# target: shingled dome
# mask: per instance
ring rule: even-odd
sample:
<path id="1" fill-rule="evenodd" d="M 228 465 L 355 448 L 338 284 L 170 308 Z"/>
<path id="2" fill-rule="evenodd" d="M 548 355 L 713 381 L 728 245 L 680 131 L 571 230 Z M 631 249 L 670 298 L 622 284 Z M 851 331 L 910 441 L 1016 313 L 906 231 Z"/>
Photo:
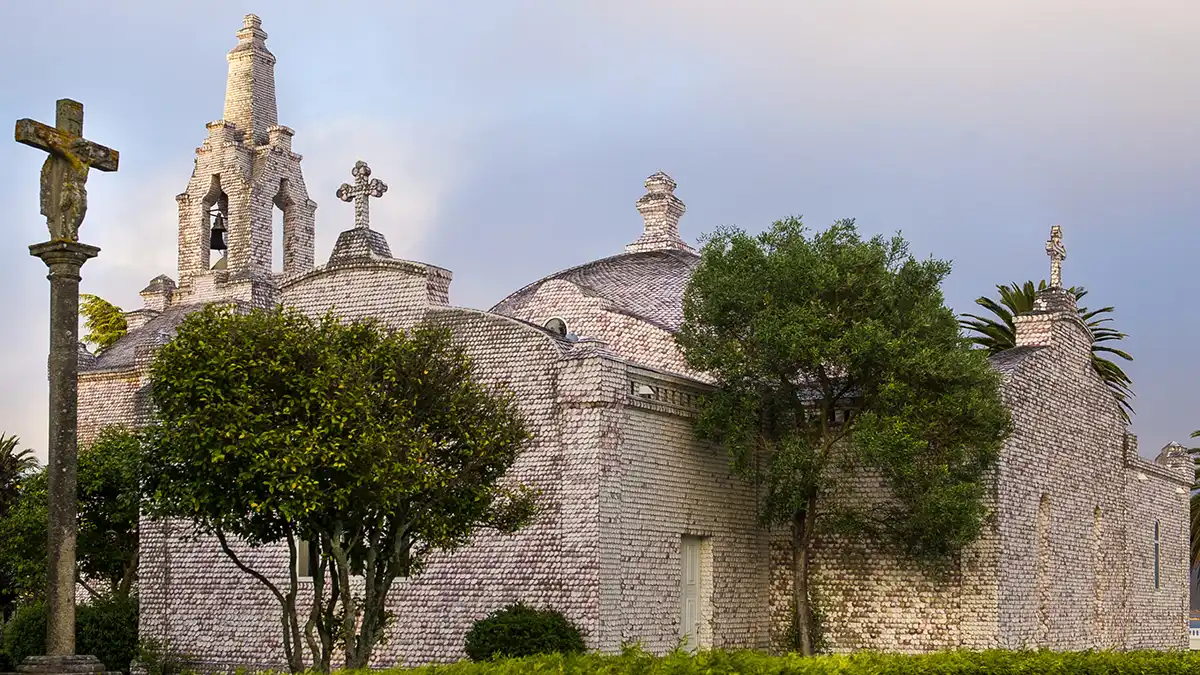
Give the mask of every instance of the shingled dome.
<path id="1" fill-rule="evenodd" d="M 677 332 L 683 320 L 682 296 L 700 256 L 688 251 L 673 248 L 620 254 L 561 271 L 530 284 L 510 295 L 493 307 L 491 311 L 515 317 L 524 317 L 526 305 L 533 299 L 544 284 L 556 280 L 566 281 L 577 287 L 586 295 L 606 300 L 609 304 L 608 310 L 627 314 L 671 332 Z"/>
<path id="2" fill-rule="evenodd" d="M 564 270 L 533 283 L 513 293 L 492 308 L 495 312 L 534 321 L 539 312 L 532 307 L 540 289 L 549 282 L 566 281 L 577 287 L 584 295 L 607 300 L 605 310 L 626 314 L 673 333 L 678 330 L 683 318 L 682 295 L 699 259 L 694 250 L 679 235 L 679 220 L 686 210 L 684 203 L 673 193 L 677 183 L 668 175 L 660 171 L 649 176 L 644 182 L 646 193 L 635 204 L 644 221 L 643 231 L 637 240 L 625 247 L 625 253 Z"/>

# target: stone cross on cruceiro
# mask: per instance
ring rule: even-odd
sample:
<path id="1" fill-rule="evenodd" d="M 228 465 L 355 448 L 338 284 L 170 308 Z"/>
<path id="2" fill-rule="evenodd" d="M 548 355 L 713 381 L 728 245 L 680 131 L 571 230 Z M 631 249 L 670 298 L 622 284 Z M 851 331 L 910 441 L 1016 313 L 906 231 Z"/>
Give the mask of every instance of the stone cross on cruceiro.
<path id="1" fill-rule="evenodd" d="M 1045 250 L 1051 261 L 1051 270 L 1050 287 L 1061 287 L 1061 264 L 1066 258 L 1066 251 L 1062 241 L 1062 231 L 1060 225 L 1055 225 L 1051 227 L 1050 239 L 1046 242 Z"/>
<path id="2" fill-rule="evenodd" d="M 100 248 L 78 242 L 78 234 L 87 210 L 86 180 L 90 169 L 117 171 L 119 152 L 83 138 L 83 104 L 69 99 L 59 99 L 56 108 L 56 123 L 54 128 L 27 118 L 16 121 L 15 141 L 50 153 L 42 166 L 40 182 L 40 211 L 46 218 L 51 240 L 29 246 L 30 254 L 40 258 L 49 268 L 50 293 L 49 398 L 47 574 L 46 600 L 47 612 L 46 655 L 29 657 L 20 666 L 21 671 L 43 673 L 97 673 L 105 668 L 94 656 L 75 655 L 77 500 L 77 414 L 79 281 L 82 264 L 99 254 Z"/>
<path id="3" fill-rule="evenodd" d="M 44 162 L 41 174 L 41 212 L 47 219 L 52 241 L 78 241 L 78 231 L 86 212 L 86 183 L 89 167 L 104 171 L 116 171 L 118 167 L 118 152 L 83 138 L 83 107 L 81 103 L 68 99 L 60 99 L 57 103 L 55 128 L 29 119 L 21 119 L 16 122 L 15 141 L 46 151 L 50 155 Z"/>
<path id="4" fill-rule="evenodd" d="M 355 228 L 369 228 L 369 197 L 380 198 L 388 190 L 387 185 L 378 179 L 370 179 L 371 170 L 365 161 L 358 160 L 350 173 L 355 177 L 355 184 L 343 183 L 336 192 L 337 197 L 346 202 L 354 201 L 355 211 Z"/>

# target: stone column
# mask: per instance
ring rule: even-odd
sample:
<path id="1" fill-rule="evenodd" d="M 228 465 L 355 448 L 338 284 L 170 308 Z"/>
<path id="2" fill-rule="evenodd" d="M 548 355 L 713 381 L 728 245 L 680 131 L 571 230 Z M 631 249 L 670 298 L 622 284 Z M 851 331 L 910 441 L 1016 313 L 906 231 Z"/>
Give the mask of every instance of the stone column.
<path id="1" fill-rule="evenodd" d="M 85 262 L 99 253 L 100 248 L 71 241 L 57 240 L 30 246 L 31 254 L 43 260 L 48 268 L 51 288 L 49 376 L 49 418 L 47 605 L 48 618 L 46 656 L 31 657 L 17 668 L 25 673 L 103 672 L 103 667 L 95 656 L 75 656 L 76 515 L 77 497 L 76 474 L 77 426 L 78 316 L 80 269 Z"/>

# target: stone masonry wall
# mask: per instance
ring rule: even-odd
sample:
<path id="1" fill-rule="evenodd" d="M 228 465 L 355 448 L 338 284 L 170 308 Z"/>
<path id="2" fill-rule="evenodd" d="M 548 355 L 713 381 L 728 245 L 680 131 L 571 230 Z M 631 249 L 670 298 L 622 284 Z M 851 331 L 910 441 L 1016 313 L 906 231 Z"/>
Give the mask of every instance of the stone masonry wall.
<path id="1" fill-rule="evenodd" d="M 626 367 L 619 459 L 606 471 L 604 480 L 619 484 L 619 489 L 605 495 L 601 503 L 601 522 L 614 524 L 614 551 L 620 574 L 620 606 L 608 619 L 621 628 L 599 647 L 616 651 L 621 641 L 640 641 L 647 650 L 661 654 L 675 647 L 681 635 L 681 536 L 702 536 L 700 647 L 765 648 L 768 642 L 767 538 L 757 525 L 753 487 L 731 475 L 729 456 L 720 448 L 698 441 L 692 429 L 698 388 L 695 382 L 630 365 Z M 654 392 L 643 396 L 637 391 L 644 385 Z"/>
<path id="2" fill-rule="evenodd" d="M 1186 578 L 1178 534 L 1186 509 L 1167 480 L 1146 484 L 1139 493 L 1125 488 L 1135 480 L 1128 466 L 1126 433 L 1116 402 L 1091 365 L 1090 338 L 1074 316 L 1073 302 L 1044 293 L 1038 299 L 1047 309 L 1022 318 L 1018 328 L 1018 349 L 1029 350 L 1008 376 L 1004 392 L 1014 416 L 1015 432 L 1006 447 L 999 469 L 998 521 L 1001 535 L 1000 598 L 1002 648 L 1043 647 L 1059 650 L 1145 646 L 1182 649 L 1187 643 L 1181 628 L 1186 599 Z M 1172 556 L 1164 558 L 1163 571 L 1168 584 L 1155 593 L 1146 593 L 1145 538 L 1139 543 L 1130 533 L 1152 519 L 1153 510 L 1175 537 L 1163 537 Z M 1138 632 L 1154 638 L 1136 638 Z"/>
<path id="3" fill-rule="evenodd" d="M 1130 605 L 1127 615 L 1129 631 L 1124 644 L 1128 649 L 1166 649 L 1187 648 L 1188 576 L 1190 540 L 1188 513 L 1190 466 L 1166 467 L 1148 461 L 1136 455 L 1136 448 L 1131 448 L 1127 460 L 1125 501 L 1128 506 L 1128 525 L 1126 529 L 1126 543 Z M 1159 578 L 1155 588 L 1154 547 L 1156 523 L 1158 527 L 1158 556 Z"/>

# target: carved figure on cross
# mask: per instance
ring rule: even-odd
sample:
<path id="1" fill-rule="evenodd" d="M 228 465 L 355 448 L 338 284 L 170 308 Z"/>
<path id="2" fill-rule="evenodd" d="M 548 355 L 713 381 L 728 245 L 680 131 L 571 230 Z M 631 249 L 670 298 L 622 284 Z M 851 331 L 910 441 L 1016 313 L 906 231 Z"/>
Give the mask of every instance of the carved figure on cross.
<path id="1" fill-rule="evenodd" d="M 86 214 L 87 198 L 85 185 L 90 167 L 103 171 L 117 171 L 119 156 L 117 151 L 87 140 L 83 136 L 83 107 L 81 103 L 68 99 L 57 100 L 55 128 L 29 119 L 21 119 L 16 122 L 15 141 L 49 152 L 49 156 L 44 162 L 41 174 L 41 212 L 46 218 L 52 241 L 78 241 L 78 230 Z"/>
<path id="2" fill-rule="evenodd" d="M 355 211 L 355 228 L 369 228 L 369 197 L 380 198 L 387 190 L 387 185 L 378 179 L 369 179 L 371 170 L 365 161 L 358 160 L 350 173 L 356 178 L 354 184 L 343 183 L 336 192 L 337 197 L 346 202 L 354 201 Z"/>
<path id="3" fill-rule="evenodd" d="M 1062 231 L 1060 225 L 1053 225 L 1051 228 L 1050 238 L 1046 243 L 1046 251 L 1051 261 L 1051 270 L 1050 287 L 1061 287 L 1061 264 L 1066 258 L 1066 251 L 1062 241 Z"/>

